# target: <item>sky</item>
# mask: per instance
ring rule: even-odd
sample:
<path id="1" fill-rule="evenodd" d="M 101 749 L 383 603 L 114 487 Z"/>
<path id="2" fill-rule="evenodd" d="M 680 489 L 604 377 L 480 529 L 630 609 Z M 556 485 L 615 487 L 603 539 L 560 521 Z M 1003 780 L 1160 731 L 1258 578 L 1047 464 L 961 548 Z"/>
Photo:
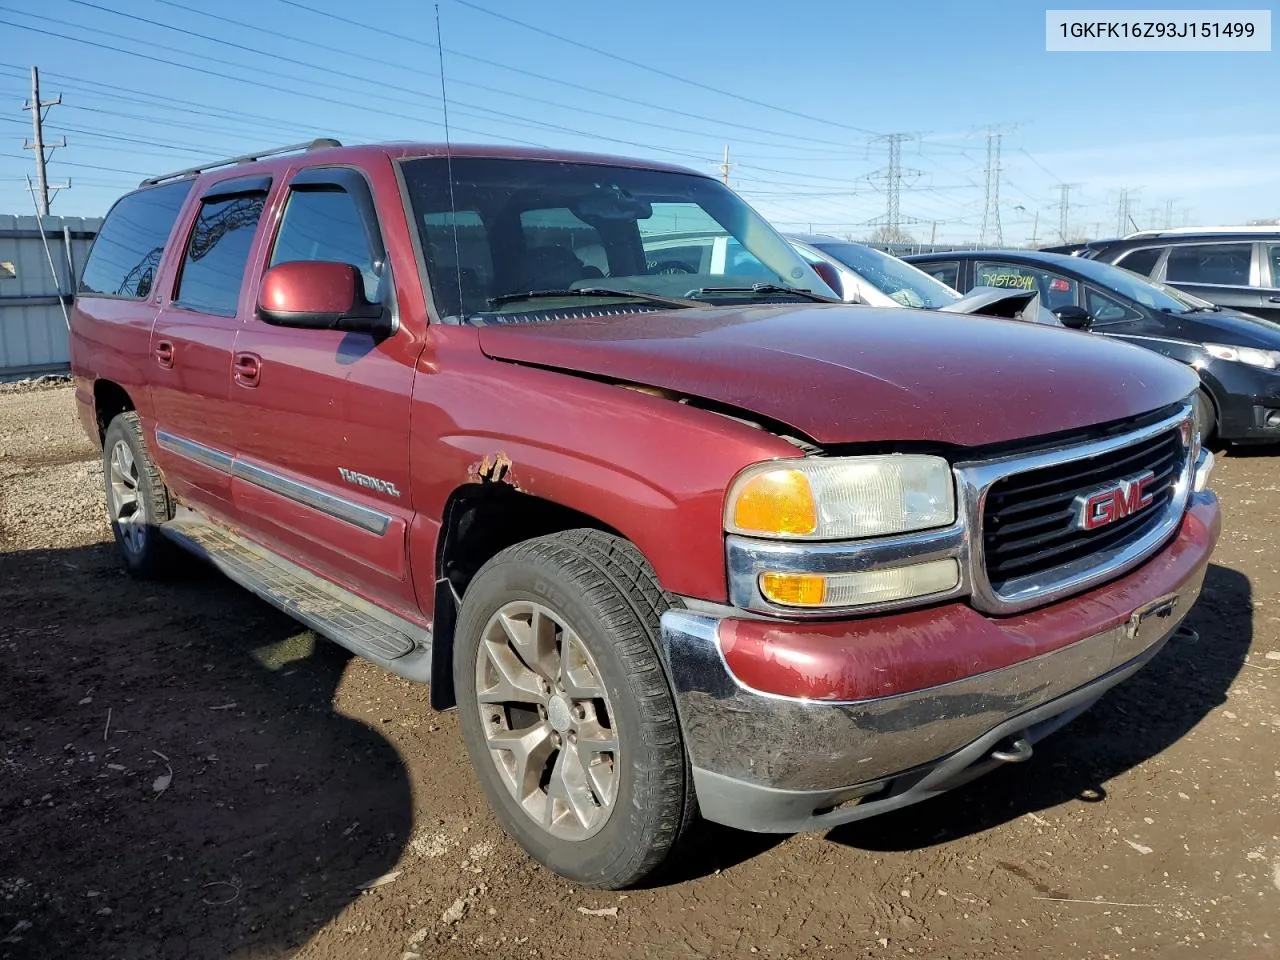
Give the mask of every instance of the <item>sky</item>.
<path id="1" fill-rule="evenodd" d="M 730 184 L 780 228 L 865 238 L 886 215 L 889 134 L 902 133 L 900 210 L 905 230 L 921 242 L 978 240 L 983 228 L 990 134 L 1000 134 L 999 235 L 989 214 L 985 241 L 1058 243 L 1062 183 L 1069 184 L 1069 235 L 1108 236 L 1119 230 L 1122 191 L 1128 194 L 1129 227 L 1235 223 L 1280 216 L 1279 53 L 1046 53 L 1044 4 L 841 0 L 704 2 L 684 0 L 439 0 L 452 140 L 540 145 L 661 159 L 718 175 L 727 145 Z M 42 99 L 63 98 L 47 112 L 46 137 L 68 141 L 50 160 L 49 181 L 73 183 L 53 200 L 52 213 L 98 217 L 141 177 L 324 134 L 349 142 L 445 139 L 434 5 L 420 0 L 220 0 L 0 0 L 0 214 L 33 212 L 25 177 L 35 171 L 33 153 L 22 148 L 31 131 L 29 66 L 40 66 Z M 1195 7 L 1229 9 L 1248 5 L 1197 0 Z M 1159 6 L 1127 0 L 1127 10 Z"/>

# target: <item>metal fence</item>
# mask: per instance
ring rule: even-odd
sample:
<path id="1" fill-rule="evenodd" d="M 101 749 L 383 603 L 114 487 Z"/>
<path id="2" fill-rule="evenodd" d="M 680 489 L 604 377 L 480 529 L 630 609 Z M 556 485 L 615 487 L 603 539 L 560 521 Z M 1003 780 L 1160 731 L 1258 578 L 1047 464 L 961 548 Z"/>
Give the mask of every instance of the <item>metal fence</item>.
<path id="1" fill-rule="evenodd" d="M 89 247 L 102 222 L 100 218 L 46 217 L 0 215 L 0 380 L 66 369 L 68 362 L 68 341 L 63 306 L 69 303 Z M 48 248 L 41 238 L 41 225 Z"/>

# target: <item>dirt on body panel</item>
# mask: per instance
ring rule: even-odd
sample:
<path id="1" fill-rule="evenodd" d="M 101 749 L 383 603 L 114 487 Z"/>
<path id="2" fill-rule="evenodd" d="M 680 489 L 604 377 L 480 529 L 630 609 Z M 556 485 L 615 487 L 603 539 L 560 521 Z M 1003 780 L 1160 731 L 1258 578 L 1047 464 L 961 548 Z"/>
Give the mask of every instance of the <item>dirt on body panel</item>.
<path id="1" fill-rule="evenodd" d="M 1187 637 L 1175 639 L 1150 666 L 1037 749 L 1031 761 L 989 776 L 944 799 L 823 834 L 783 838 L 703 827 L 660 886 L 621 894 L 580 890 L 533 865 L 497 828 L 469 769 L 454 715 L 431 713 L 425 690 L 347 655 L 197 563 L 163 583 L 137 583 L 121 573 L 103 516 L 101 472 L 65 389 L 0 393 L 0 960 L 39 958 L 444 958 L 819 957 L 1280 958 L 1280 535 L 1280 457 L 1233 454 L 1221 459 L 1214 479 L 1227 513 L 1224 535 Z"/>

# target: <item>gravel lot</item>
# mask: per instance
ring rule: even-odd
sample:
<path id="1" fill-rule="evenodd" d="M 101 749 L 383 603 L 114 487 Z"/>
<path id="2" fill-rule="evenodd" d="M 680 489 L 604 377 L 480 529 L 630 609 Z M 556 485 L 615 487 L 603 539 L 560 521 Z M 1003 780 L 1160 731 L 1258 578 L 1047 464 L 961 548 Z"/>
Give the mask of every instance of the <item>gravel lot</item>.
<path id="1" fill-rule="evenodd" d="M 1280 535 L 1280 462 L 1267 452 L 1221 458 L 1214 482 L 1226 508 L 1226 530 L 1202 600 L 1189 621 L 1200 637 L 1177 639 L 1144 671 L 1038 749 L 1030 763 L 992 775 L 944 799 L 826 834 L 763 838 L 705 826 L 661 886 L 623 894 L 579 890 L 531 864 L 495 825 L 468 767 L 454 716 L 431 713 L 423 690 L 342 653 L 194 562 L 164 583 L 138 584 L 121 574 L 103 515 L 100 467 L 74 416 L 71 391 L 65 388 L 0 392 L 0 958 L 209 958 L 660 957 L 1207 957 L 1280 958 Z"/>

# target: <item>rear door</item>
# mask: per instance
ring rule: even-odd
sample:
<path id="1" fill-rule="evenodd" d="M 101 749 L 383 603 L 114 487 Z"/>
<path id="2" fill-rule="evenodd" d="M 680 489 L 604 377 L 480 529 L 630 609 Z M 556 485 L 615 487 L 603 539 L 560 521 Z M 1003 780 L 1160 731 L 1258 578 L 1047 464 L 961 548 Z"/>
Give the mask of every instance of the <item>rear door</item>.
<path id="1" fill-rule="evenodd" d="M 1256 313 L 1263 305 L 1264 299 L 1259 281 L 1259 267 L 1255 253 L 1256 244 L 1251 241 L 1224 241 L 1213 243 L 1178 244 L 1171 245 L 1163 266 L 1163 279 L 1168 283 L 1220 306 Z"/>
<path id="2" fill-rule="evenodd" d="M 182 246 L 182 257 L 175 283 L 153 326 L 148 364 L 157 444 L 156 457 L 172 490 L 180 497 L 222 516 L 235 516 L 231 500 L 232 430 L 233 416 L 230 407 L 233 344 L 244 314 L 252 305 L 242 294 L 243 282 L 271 182 L 267 175 L 222 180 L 204 191 Z"/>
<path id="3" fill-rule="evenodd" d="M 1262 278 L 1262 300 L 1257 315 L 1280 323 L 1280 242 L 1269 241 L 1262 244 Z"/>
<path id="4" fill-rule="evenodd" d="M 407 526 L 411 517 L 409 463 L 409 407 L 414 365 L 421 345 L 403 331 L 381 340 L 365 333 L 287 328 L 265 324 L 252 309 L 235 341 L 230 406 L 235 453 L 233 490 L 236 507 L 258 539 L 363 595 L 412 617 L 416 608 L 407 568 Z M 256 279 L 273 264 L 296 261 L 335 261 L 356 265 L 364 278 L 366 298 L 395 310 L 392 279 L 372 192 L 362 173 L 349 167 L 306 168 L 291 177 L 275 233 L 267 239 L 254 271 Z"/>

